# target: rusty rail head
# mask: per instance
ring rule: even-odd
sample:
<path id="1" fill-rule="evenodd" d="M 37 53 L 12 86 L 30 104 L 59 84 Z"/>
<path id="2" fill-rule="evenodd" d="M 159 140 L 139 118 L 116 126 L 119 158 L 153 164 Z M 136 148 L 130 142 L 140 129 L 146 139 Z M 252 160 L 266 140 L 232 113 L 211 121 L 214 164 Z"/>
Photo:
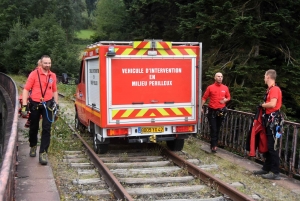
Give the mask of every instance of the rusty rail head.
<path id="1" fill-rule="evenodd" d="M 161 147 L 160 147 L 162 154 L 171 159 L 173 162 L 179 166 L 187 169 L 189 173 L 195 176 L 205 183 L 211 186 L 215 186 L 219 192 L 220 192 L 229 196 L 231 200 L 238 201 L 242 201 L 240 200 L 247 201 L 255 201 L 252 198 L 238 191 L 224 182 L 210 174 L 210 173 L 204 171 L 200 168 L 193 164 L 181 158 L 175 154 L 165 148 Z"/>
<path id="2" fill-rule="evenodd" d="M 94 164 L 97 168 L 103 177 L 104 177 L 107 184 L 113 192 L 116 198 L 123 200 L 132 201 L 134 200 L 128 193 L 120 183 L 116 177 L 112 174 L 108 168 L 98 156 L 90 147 L 80 135 L 74 130 L 72 126 L 69 125 L 70 128 L 74 133 L 81 141 L 87 150 L 87 153 L 90 157 Z"/>

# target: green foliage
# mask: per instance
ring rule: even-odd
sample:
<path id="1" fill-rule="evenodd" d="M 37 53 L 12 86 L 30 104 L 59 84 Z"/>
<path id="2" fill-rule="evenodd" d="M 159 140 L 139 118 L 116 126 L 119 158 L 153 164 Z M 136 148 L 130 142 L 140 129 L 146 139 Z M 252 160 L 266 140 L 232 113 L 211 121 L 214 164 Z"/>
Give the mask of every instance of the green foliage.
<path id="1" fill-rule="evenodd" d="M 94 36 L 95 32 L 93 30 L 89 30 L 90 29 L 86 30 L 81 30 L 77 32 L 76 33 L 76 38 L 81 39 L 90 39 L 93 34 Z"/>
<path id="2" fill-rule="evenodd" d="M 97 5 L 96 16 L 96 35 L 94 36 L 95 40 L 126 40 L 127 38 L 125 33 L 124 35 L 124 24 L 125 20 L 127 17 L 124 4 L 122 0 L 100 0 L 102 1 L 98 1 Z"/>
<path id="3" fill-rule="evenodd" d="M 51 133 L 51 139 L 49 149 L 49 153 L 53 154 L 57 154 L 58 151 L 63 151 L 68 150 L 68 151 L 72 150 L 76 150 L 80 149 L 82 145 L 80 141 L 72 138 L 72 133 L 69 128 L 66 122 L 67 121 L 64 116 L 64 112 L 62 111 L 61 110 L 62 113 L 60 118 L 52 124 Z"/>
<path id="4" fill-rule="evenodd" d="M 146 1 L 144 0 L 136 1 L 124 0 L 128 14 L 127 23 L 125 23 L 127 27 L 127 32 L 132 40 L 154 39 L 173 40 L 179 40 L 180 38 L 176 30 L 177 26 L 177 22 L 176 18 L 178 10 L 176 3 L 182 1 L 162 0 L 150 0 Z"/>
<path id="5" fill-rule="evenodd" d="M 227 1 L 205 0 L 197 0 L 189 4 L 184 3 L 178 4 L 180 11 L 178 18 L 179 24 L 178 30 L 181 35 L 183 40 L 199 40 L 200 37 L 204 45 L 203 72 L 207 77 L 202 78 L 204 84 L 208 85 L 208 77 L 211 77 L 214 72 L 221 71 L 224 75 L 224 83 L 229 86 L 232 96 L 232 100 L 229 105 L 233 108 L 246 111 L 252 110 L 255 105 L 262 101 L 266 86 L 264 85 L 263 76 L 265 71 L 269 69 L 274 69 L 278 72 L 278 77 L 277 81 L 283 92 L 283 109 L 292 116 L 290 106 L 296 111 L 300 111 L 299 94 L 295 84 L 300 82 L 298 78 L 299 72 L 299 64 L 297 60 L 299 57 L 299 29 L 292 30 L 292 27 L 299 27 L 300 16 L 296 14 L 297 10 L 300 6 L 300 2 L 290 1 L 281 1 L 277 2 L 269 1 Z M 293 78 L 289 75 L 293 74 Z"/>
<path id="6" fill-rule="evenodd" d="M 65 32 L 67 36 L 67 40 L 72 40 L 74 36 L 74 34 L 76 30 L 80 30 L 84 22 L 81 14 L 83 13 L 86 8 L 86 5 L 84 1 L 80 0 L 79 1 L 67 0 L 59 1 L 61 0 L 54 0 L 54 1 L 51 5 L 47 11 L 47 13 L 52 14 L 53 12 L 56 20 L 63 29 Z"/>
<path id="7" fill-rule="evenodd" d="M 76 85 L 70 85 L 59 83 L 58 85 L 58 89 L 59 93 L 61 93 L 66 97 L 64 98 L 68 100 L 72 100 L 74 99 L 74 95 L 76 92 Z"/>
<path id="8" fill-rule="evenodd" d="M 87 0 L 74 1 L 22 0 L 16 1 L 0 0 L 0 55 L 0 71 L 13 73 L 24 72 L 29 72 L 35 67 L 37 59 L 43 54 L 50 54 L 53 61 L 52 70 L 59 75 L 63 72 L 67 72 L 71 76 L 77 74 L 79 66 L 79 57 L 78 48 L 82 49 L 93 41 L 106 40 L 125 40 L 162 39 L 166 41 L 198 41 L 203 43 L 203 73 L 202 78 L 204 91 L 207 86 L 213 82 L 213 77 L 216 72 L 222 72 L 224 76 L 223 82 L 228 85 L 232 95 L 232 99 L 229 103 L 230 108 L 248 111 L 252 111 L 261 101 L 266 88 L 263 78 L 264 72 L 269 69 L 274 69 L 278 72 L 277 82 L 283 93 L 283 110 L 290 116 L 295 117 L 300 111 L 300 92 L 298 88 L 300 80 L 299 62 L 300 52 L 300 29 L 299 20 L 300 1 L 243 1 L 191 0 Z M 91 39 L 74 39 L 76 31 L 82 28 L 87 29 L 94 28 L 95 33 Z M 76 42 L 76 46 L 70 44 Z"/>
<path id="9" fill-rule="evenodd" d="M 96 8 L 96 6 L 97 0 L 85 0 L 87 9 L 88 16 L 90 17 L 92 13 L 93 13 Z"/>
<path id="10" fill-rule="evenodd" d="M 52 59 L 52 65 L 51 70 L 59 75 L 66 72 L 71 75 L 77 73 L 79 68 L 79 52 L 73 45 L 68 43 L 64 31 L 56 22 L 53 15 L 46 15 L 45 17 L 33 19 L 29 26 L 26 28 L 19 23 L 16 24 L 10 32 L 9 39 L 3 43 L 3 50 L 4 58 L 2 58 L 1 62 L 5 68 L 6 72 L 13 73 L 29 73 L 35 68 L 37 61 L 42 55 L 49 55 Z"/>
<path id="11" fill-rule="evenodd" d="M 2 52 L 3 56 L 0 60 L 1 66 L 2 64 L 5 68 L 3 70 L 4 72 L 13 73 L 19 73 L 20 69 L 22 72 L 22 68 L 27 59 L 21 55 L 25 55 L 28 49 L 28 47 L 27 30 L 22 26 L 20 22 L 17 22 L 11 30 L 9 35 L 9 39 L 2 44 Z M 36 62 L 35 60 L 34 65 Z"/>

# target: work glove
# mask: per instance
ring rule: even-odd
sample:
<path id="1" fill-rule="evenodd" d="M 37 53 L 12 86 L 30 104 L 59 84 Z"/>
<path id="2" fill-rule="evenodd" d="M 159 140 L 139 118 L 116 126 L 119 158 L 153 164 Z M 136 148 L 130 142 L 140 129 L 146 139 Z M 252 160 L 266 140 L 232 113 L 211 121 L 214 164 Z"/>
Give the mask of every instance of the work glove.
<path id="1" fill-rule="evenodd" d="M 23 117 L 27 116 L 28 112 L 27 111 L 27 105 L 23 105 L 22 108 L 21 113 Z"/>
<path id="2" fill-rule="evenodd" d="M 264 103 L 259 103 L 257 106 L 258 108 L 263 106 L 261 105 Z"/>

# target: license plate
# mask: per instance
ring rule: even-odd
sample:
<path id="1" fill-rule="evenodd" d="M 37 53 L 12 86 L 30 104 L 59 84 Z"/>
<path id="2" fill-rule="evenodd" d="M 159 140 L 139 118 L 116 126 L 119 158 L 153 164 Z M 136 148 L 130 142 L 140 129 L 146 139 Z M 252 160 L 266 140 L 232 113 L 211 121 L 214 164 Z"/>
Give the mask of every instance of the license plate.
<path id="1" fill-rule="evenodd" d="M 140 132 L 141 131 L 140 133 L 144 134 L 149 133 L 160 133 L 164 132 L 164 127 L 141 127 L 140 130 L 141 128 Z"/>

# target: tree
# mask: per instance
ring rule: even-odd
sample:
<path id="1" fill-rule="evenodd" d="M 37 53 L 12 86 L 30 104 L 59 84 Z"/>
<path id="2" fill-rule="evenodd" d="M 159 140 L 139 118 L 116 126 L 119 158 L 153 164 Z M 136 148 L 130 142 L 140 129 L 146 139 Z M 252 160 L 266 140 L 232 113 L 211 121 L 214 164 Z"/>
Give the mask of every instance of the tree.
<path id="1" fill-rule="evenodd" d="M 26 64 L 26 59 L 22 56 L 27 54 L 28 46 L 27 29 L 19 22 L 17 22 L 10 31 L 8 40 L 4 42 L 1 46 L 2 52 L 3 57 L 0 58 L 1 67 L 1 71 L 3 72 L 10 73 L 19 73 L 24 67 L 25 62 Z"/>
<path id="2" fill-rule="evenodd" d="M 190 2 L 188 1 L 178 0 L 174 2 L 173 0 L 147 0 L 149 1 L 141 0 L 124 0 L 129 17 L 127 20 L 128 32 L 130 35 L 131 40 L 156 39 L 171 40 L 175 41 L 180 39 L 181 37 L 176 30 L 178 26 L 178 23 L 176 17 L 178 13 L 179 9 L 176 2 Z"/>
<path id="3" fill-rule="evenodd" d="M 28 16 L 28 8 L 30 4 L 27 0 L 0 0 L 0 11 L 1 9 L 0 18 L 0 42 L 5 40 L 8 36 L 9 31 L 12 26 L 19 21 L 19 22 L 24 23 L 28 23 L 30 20 L 31 16 Z"/>
<path id="4" fill-rule="evenodd" d="M 266 1 L 262 0 L 248 1 L 227 1 L 205 0 L 197 0 L 189 4 L 179 4 L 180 10 L 178 18 L 179 24 L 179 32 L 182 36 L 182 40 L 202 40 L 205 48 L 204 50 L 205 56 L 203 60 L 204 72 L 207 77 L 204 81 L 218 71 L 223 71 L 225 78 L 225 83 L 230 87 L 233 96 L 232 107 L 238 109 L 246 109 L 251 110 L 263 97 L 265 86 L 263 82 L 263 77 L 257 80 L 257 75 L 263 76 L 265 71 L 269 69 L 275 69 L 279 75 L 277 80 L 283 91 L 283 98 L 288 97 L 290 101 L 284 100 L 283 102 L 286 108 L 293 106 L 296 110 L 300 110 L 299 97 L 300 93 L 297 92 L 295 83 L 299 83 L 299 78 L 300 72 L 295 70 L 300 66 L 297 60 L 299 57 L 299 23 L 300 17 L 297 13 L 300 5 L 299 1 Z M 297 78 L 293 77 L 293 82 L 287 81 L 288 74 L 292 71 Z M 294 106 L 290 104 L 291 100 L 298 105 Z"/>
<path id="5" fill-rule="evenodd" d="M 35 68 L 37 60 L 43 55 L 49 55 L 52 59 L 52 65 L 51 70 L 58 74 L 67 73 L 71 75 L 77 73 L 80 64 L 79 57 L 79 52 L 73 45 L 69 43 L 63 30 L 56 21 L 54 15 L 45 15 L 44 17 L 37 19 L 33 19 L 30 25 L 26 28 L 19 23 L 15 24 L 13 29 L 10 31 L 9 38 L 3 45 L 5 59 L 1 60 L 8 73 L 29 73 Z"/>
<path id="6" fill-rule="evenodd" d="M 66 0 L 62 1 L 58 0 L 54 0 L 52 5 L 48 7 L 47 11 L 48 15 L 54 13 L 55 17 L 56 20 L 59 24 L 64 30 L 68 40 L 71 41 L 73 40 L 75 31 L 80 30 L 83 25 L 84 20 L 83 22 L 82 14 L 86 8 L 84 2 L 81 0 L 80 1 L 74 0 Z"/>
<path id="7" fill-rule="evenodd" d="M 97 40 L 125 40 L 128 38 L 125 32 L 125 24 L 127 16 L 124 4 L 122 0 L 100 0 L 102 1 L 98 1 L 96 11 L 96 27 L 97 25 L 96 32 L 97 32 L 95 38 L 97 38 Z"/>
<path id="8" fill-rule="evenodd" d="M 85 0 L 86 2 L 86 4 L 88 16 L 89 18 L 93 12 L 96 8 L 97 0 Z"/>

